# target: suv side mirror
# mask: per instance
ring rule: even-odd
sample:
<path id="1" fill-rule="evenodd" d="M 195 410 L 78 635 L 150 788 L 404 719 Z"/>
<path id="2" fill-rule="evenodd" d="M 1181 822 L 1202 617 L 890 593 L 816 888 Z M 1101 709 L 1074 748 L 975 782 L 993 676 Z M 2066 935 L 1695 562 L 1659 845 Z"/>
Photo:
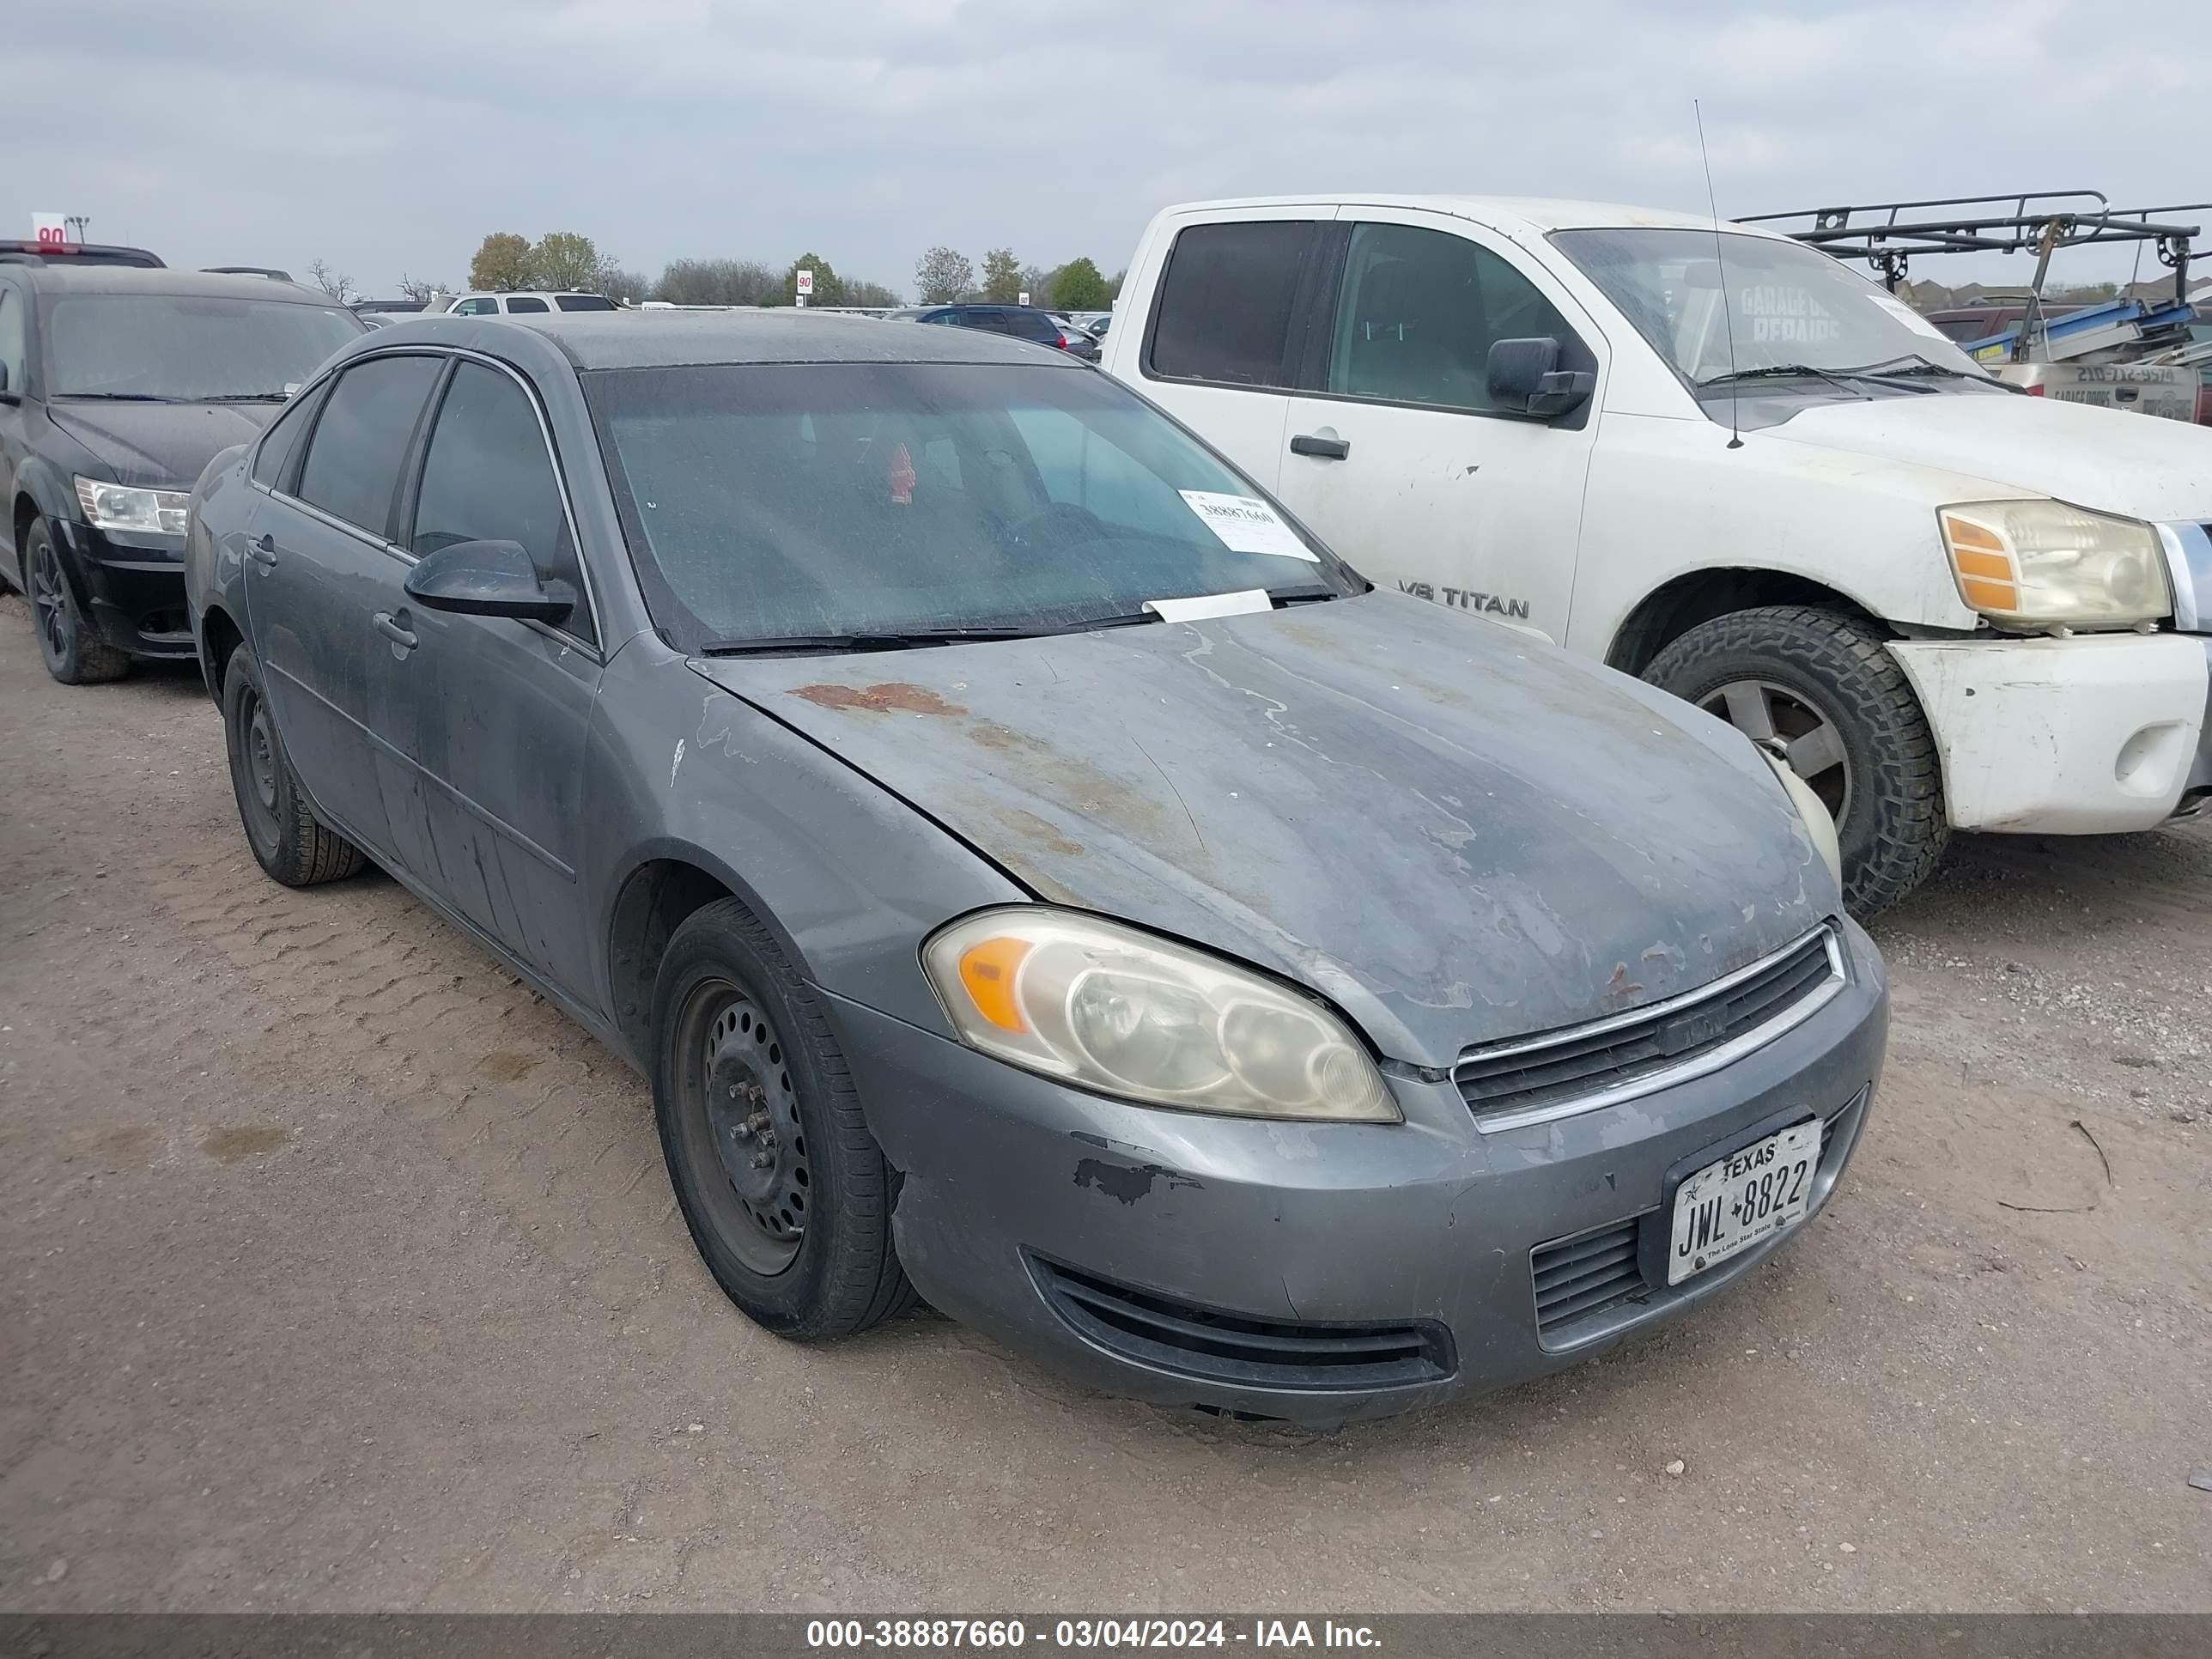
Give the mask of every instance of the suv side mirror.
<path id="1" fill-rule="evenodd" d="M 12 403 L 18 399 L 9 383 L 8 366 L 4 362 L 0 362 L 0 398 Z"/>
<path id="2" fill-rule="evenodd" d="M 1551 421 L 1570 413 L 1585 403 L 1594 392 L 1595 376 L 1589 372 L 1559 370 L 1559 342 L 1552 336 L 1495 341 L 1490 348 L 1486 366 L 1488 395 L 1498 406 Z"/>
<path id="3" fill-rule="evenodd" d="M 558 623 L 574 608 L 578 597 L 572 585 L 560 579 L 541 580 L 526 549 L 513 540 L 471 540 L 450 544 L 420 558 L 403 584 L 409 596 L 428 609 L 454 613 Z"/>

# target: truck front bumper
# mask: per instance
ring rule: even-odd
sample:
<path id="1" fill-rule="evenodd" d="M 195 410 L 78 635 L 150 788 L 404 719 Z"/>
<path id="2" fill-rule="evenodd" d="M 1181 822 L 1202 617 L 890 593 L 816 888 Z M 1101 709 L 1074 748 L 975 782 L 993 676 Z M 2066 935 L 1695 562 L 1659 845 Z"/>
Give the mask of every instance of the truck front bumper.
<path id="1" fill-rule="evenodd" d="M 1890 647 L 1913 685 L 1934 733 L 1942 765 L 1948 814 L 1954 828 L 1968 830 L 2088 834 L 2149 829 L 2199 802 L 2212 783 L 2212 641 L 2192 635 L 2130 634 L 2065 638 L 1902 641 Z"/>

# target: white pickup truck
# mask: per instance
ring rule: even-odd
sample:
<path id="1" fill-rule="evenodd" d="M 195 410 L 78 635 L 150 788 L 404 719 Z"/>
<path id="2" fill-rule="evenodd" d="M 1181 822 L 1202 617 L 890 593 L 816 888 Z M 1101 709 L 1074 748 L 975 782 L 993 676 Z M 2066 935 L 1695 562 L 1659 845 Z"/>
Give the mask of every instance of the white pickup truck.
<path id="1" fill-rule="evenodd" d="M 1103 366 L 1198 430 L 1367 575 L 1430 600 L 1529 628 L 1698 702 L 1784 757 L 1838 818 L 1850 902 L 1866 915 L 1902 898 L 1933 869 L 1952 830 L 2077 834 L 2147 830 L 2212 795 L 2212 430 L 2024 396 L 1997 383 L 1912 311 L 1834 258 L 1781 235 L 1701 217 L 1580 204 L 1462 197 L 1280 198 L 1179 206 L 1156 216 L 1134 253 L 1104 346 Z"/>

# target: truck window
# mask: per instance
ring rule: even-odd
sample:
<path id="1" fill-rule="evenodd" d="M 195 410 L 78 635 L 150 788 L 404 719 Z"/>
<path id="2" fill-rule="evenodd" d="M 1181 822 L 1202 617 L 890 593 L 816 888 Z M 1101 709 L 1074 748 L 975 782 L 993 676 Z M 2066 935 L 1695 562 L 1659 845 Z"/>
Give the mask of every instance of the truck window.
<path id="1" fill-rule="evenodd" d="M 1559 339 L 1566 356 L 1576 356 L 1577 341 L 1564 319 L 1519 271 L 1487 249 L 1455 234 L 1407 225 L 1361 222 L 1352 232 L 1333 337 L 1327 390 L 1336 394 L 1469 410 L 1493 409 L 1486 387 L 1488 350 L 1498 340 L 1547 336 Z"/>
<path id="2" fill-rule="evenodd" d="M 1156 304 L 1147 369 L 1155 377 L 1276 388 L 1291 386 L 1304 333 L 1297 302 L 1302 276 L 1319 246 L 1322 228 L 1317 222 L 1261 221 L 1193 226 L 1180 232 L 1171 249 Z"/>

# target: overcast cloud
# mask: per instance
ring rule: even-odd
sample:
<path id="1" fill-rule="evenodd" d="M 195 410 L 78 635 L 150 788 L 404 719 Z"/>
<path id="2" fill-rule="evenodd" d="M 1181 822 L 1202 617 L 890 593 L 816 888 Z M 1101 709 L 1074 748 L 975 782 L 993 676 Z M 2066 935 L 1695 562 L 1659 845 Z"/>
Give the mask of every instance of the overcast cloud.
<path id="1" fill-rule="evenodd" d="M 2204 102 L 2212 82 L 2212 4 L 2206 0 L 1925 0 L 1908 4 L 1436 3 L 1430 0 L 839 0 L 829 5 L 699 0 L 324 3 L 322 0 L 10 0 L 3 35 L 18 108 L 0 172 L 0 236 L 27 236 L 35 210 L 89 215 L 93 239 L 148 245 L 173 264 L 329 263 L 380 294 L 403 274 L 458 282 L 486 231 L 574 229 L 647 276 L 675 257 L 732 255 L 784 263 L 804 249 L 906 293 L 925 247 L 1012 246 L 1024 261 L 1049 266 L 1080 253 L 1119 270 L 1148 215 L 1170 201 L 1230 194 L 1358 188 L 1563 195 L 1691 209 L 1704 205 L 1690 100 L 1702 99 L 1718 203 L 1724 215 L 1830 203 L 2089 185 L 2130 206 L 2212 198 Z"/>

